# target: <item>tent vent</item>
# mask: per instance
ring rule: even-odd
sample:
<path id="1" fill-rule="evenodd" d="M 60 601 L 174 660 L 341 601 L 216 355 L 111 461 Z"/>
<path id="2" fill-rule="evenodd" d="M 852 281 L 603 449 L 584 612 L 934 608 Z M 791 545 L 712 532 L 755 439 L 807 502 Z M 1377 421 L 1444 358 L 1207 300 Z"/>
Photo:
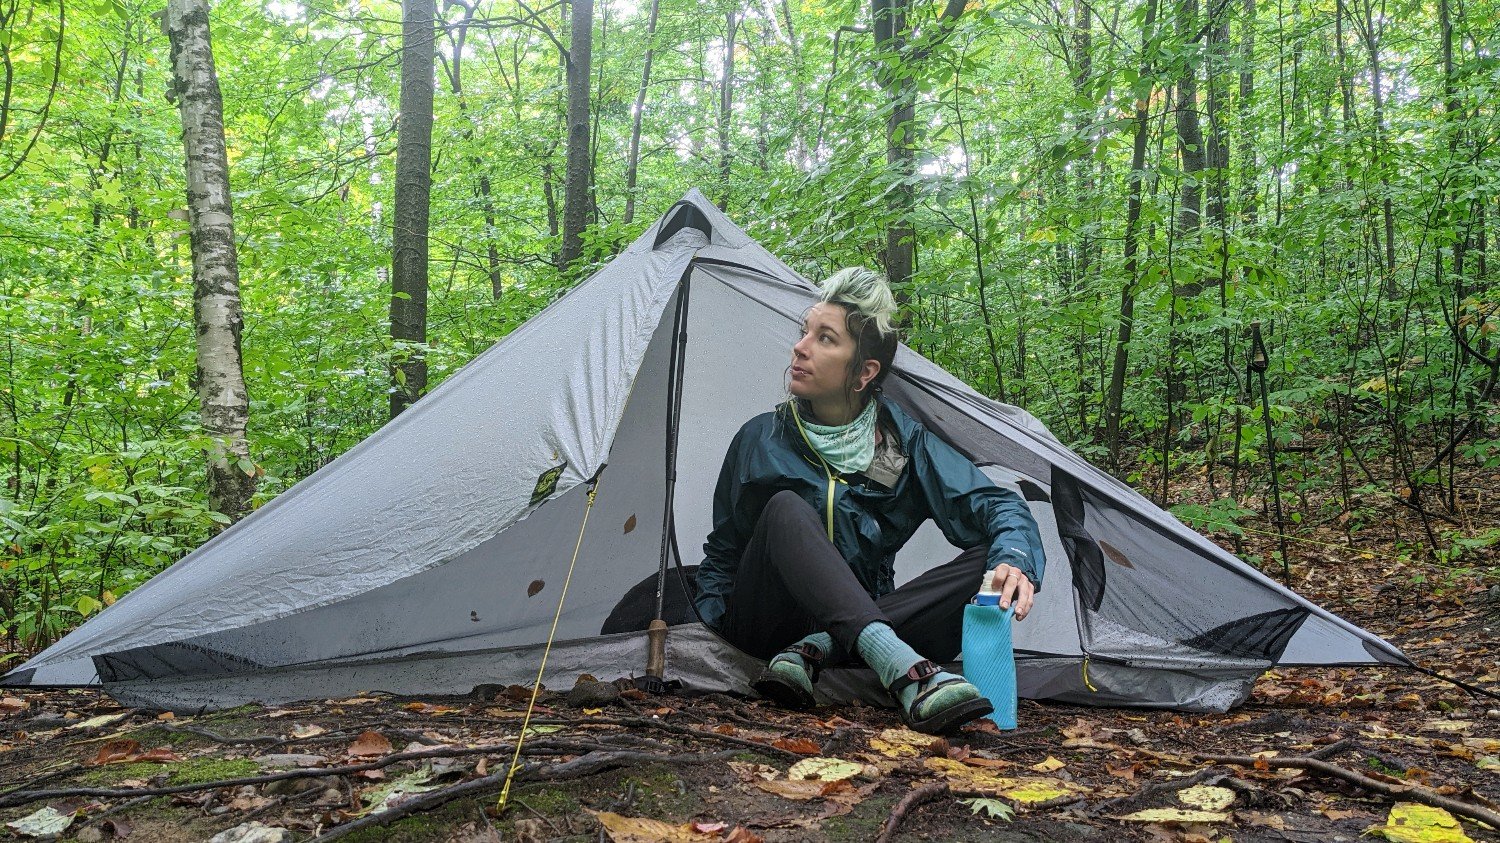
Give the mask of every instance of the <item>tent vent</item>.
<path id="1" fill-rule="evenodd" d="M 1303 606 L 1270 611 L 1229 622 L 1184 642 L 1188 647 L 1240 658 L 1263 659 L 1274 663 L 1278 661 L 1290 640 L 1310 614 Z"/>
<path id="2" fill-rule="evenodd" d="M 713 231 L 712 224 L 705 214 L 693 204 L 684 201 L 678 203 L 667 215 L 651 245 L 654 252 L 675 235 L 685 228 L 692 228 L 702 232 L 705 237 L 711 239 Z"/>

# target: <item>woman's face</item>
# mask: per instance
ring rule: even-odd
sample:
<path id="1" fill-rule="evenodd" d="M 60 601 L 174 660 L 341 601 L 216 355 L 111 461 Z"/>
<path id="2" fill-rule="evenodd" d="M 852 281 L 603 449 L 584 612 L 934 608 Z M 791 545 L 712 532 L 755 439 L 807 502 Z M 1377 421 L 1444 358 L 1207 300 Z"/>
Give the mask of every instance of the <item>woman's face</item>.
<path id="1" fill-rule="evenodd" d="M 856 351 L 855 339 L 849 334 L 846 322 L 847 312 L 842 305 L 823 302 L 812 307 L 805 315 L 800 340 L 793 346 L 789 388 L 792 395 L 812 402 L 844 397 L 851 388 L 863 388 L 879 369 L 879 364 L 872 360 L 866 362 L 856 383 L 849 383 L 851 361 Z"/>

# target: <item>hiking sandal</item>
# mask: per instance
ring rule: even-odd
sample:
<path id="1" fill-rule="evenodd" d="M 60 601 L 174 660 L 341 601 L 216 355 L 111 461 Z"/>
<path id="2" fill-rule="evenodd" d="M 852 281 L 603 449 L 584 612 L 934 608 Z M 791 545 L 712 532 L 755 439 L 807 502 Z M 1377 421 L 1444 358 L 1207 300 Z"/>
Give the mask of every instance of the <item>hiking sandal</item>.
<path id="1" fill-rule="evenodd" d="M 913 730 L 929 734 L 938 734 L 949 731 L 993 712 L 993 706 L 972 684 L 957 676 L 921 690 L 908 708 L 900 705 L 900 692 L 908 686 L 924 682 L 942 672 L 941 668 L 930 660 L 924 660 L 914 665 L 887 688 L 895 699 L 904 723 Z M 943 705 L 934 698 L 962 691 L 958 685 L 965 685 L 972 692 Z M 917 716 L 929 700 L 940 706 L 924 716 Z"/>
<path id="2" fill-rule="evenodd" d="M 814 696 L 794 678 L 784 672 L 796 671 L 804 673 L 809 683 L 817 681 L 825 654 L 814 645 L 804 642 L 799 642 L 780 651 L 801 656 L 807 665 L 805 669 L 790 660 L 777 661 L 775 656 L 752 684 L 753 689 L 760 695 L 783 707 L 798 710 L 812 709 L 817 704 Z"/>

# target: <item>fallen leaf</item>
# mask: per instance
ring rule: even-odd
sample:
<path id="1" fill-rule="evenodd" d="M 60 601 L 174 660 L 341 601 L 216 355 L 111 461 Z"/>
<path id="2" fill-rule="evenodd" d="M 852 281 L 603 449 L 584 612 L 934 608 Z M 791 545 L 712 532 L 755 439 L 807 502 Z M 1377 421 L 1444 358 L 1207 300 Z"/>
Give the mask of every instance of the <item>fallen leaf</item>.
<path id="1" fill-rule="evenodd" d="M 968 806 L 975 815 L 982 814 L 990 818 L 995 818 L 1010 822 L 1014 815 L 1014 810 L 1009 803 L 999 799 L 986 798 L 959 799 L 960 803 Z"/>
<path id="2" fill-rule="evenodd" d="M 820 751 L 819 745 L 806 738 L 779 738 L 771 742 L 773 747 L 798 754 L 816 756 Z"/>
<path id="3" fill-rule="evenodd" d="M 1434 720 L 1423 724 L 1420 728 L 1426 731 L 1437 731 L 1453 733 L 1465 732 L 1471 729 L 1475 724 L 1470 721 L 1448 720 Z"/>
<path id="4" fill-rule="evenodd" d="M 378 814 L 404 802 L 421 793 L 437 789 L 438 785 L 425 783 L 431 776 L 431 769 L 423 768 L 400 777 L 378 787 L 371 788 L 361 794 L 361 800 L 370 807 L 362 813 Z"/>
<path id="5" fill-rule="evenodd" d="M 1249 811 L 1236 812 L 1237 817 L 1250 824 L 1274 829 L 1279 831 L 1286 829 L 1286 823 L 1283 817 L 1273 814 Z"/>
<path id="6" fill-rule="evenodd" d="M 434 716 L 451 713 L 459 710 L 455 708 L 420 702 L 411 702 L 401 707 L 405 710 L 425 715 Z"/>
<path id="7" fill-rule="evenodd" d="M 14 830 L 16 834 L 27 837 L 48 838 L 56 837 L 69 828 L 74 819 L 74 815 L 61 813 L 49 805 L 21 819 L 6 823 L 7 827 Z"/>
<path id="8" fill-rule="evenodd" d="M 870 740 L 871 748 L 889 757 L 898 758 L 917 757 L 925 753 L 932 743 L 932 737 L 905 728 L 894 728 L 885 730 Z"/>
<path id="9" fill-rule="evenodd" d="M 1235 799 L 1235 792 L 1226 788 L 1207 785 L 1198 785 L 1177 791 L 1177 798 L 1186 805 L 1207 811 L 1222 811 L 1232 805 Z"/>
<path id="10" fill-rule="evenodd" d="M 1481 770 L 1487 770 L 1496 772 L 1500 772 L 1500 757 L 1490 756 L 1481 756 L 1476 761 L 1476 767 Z"/>
<path id="11" fill-rule="evenodd" d="M 1040 777 L 1025 777 L 1015 778 L 1005 777 L 944 758 L 927 758 L 924 763 L 927 767 L 965 789 L 1005 797 L 1022 804 L 1044 802 L 1075 793 L 1086 792 L 1083 787 L 1054 778 Z"/>
<path id="12" fill-rule="evenodd" d="M 1117 818 L 1123 821 L 1157 823 L 1215 823 L 1227 821 L 1230 815 L 1220 812 L 1197 810 L 1188 810 L 1173 808 L 1157 808 L 1139 811 Z"/>
<path id="13" fill-rule="evenodd" d="M 754 786 L 764 791 L 786 799 L 797 801 L 805 801 L 824 797 L 824 788 L 827 783 L 816 780 L 778 780 L 762 780 L 753 781 Z"/>
<path id="14" fill-rule="evenodd" d="M 603 826 L 613 843 L 705 843 L 719 839 L 718 833 L 707 833 L 696 831 L 692 824 L 676 825 L 648 818 L 628 817 L 608 812 L 590 812 Z"/>
<path id="15" fill-rule="evenodd" d="M 314 724 L 293 724 L 290 733 L 293 738 L 303 739 L 313 737 L 324 733 L 327 731 L 324 727 Z"/>
<path id="16" fill-rule="evenodd" d="M 360 697 L 356 697 L 348 699 L 334 701 L 332 700 L 328 701 L 328 705 L 343 706 L 357 706 L 371 704 L 380 701 L 376 698 Z"/>
<path id="17" fill-rule="evenodd" d="M 1014 764 L 1003 760 L 984 757 L 971 754 L 960 759 L 955 759 L 971 766 L 995 769 L 1005 769 L 1014 766 Z"/>
<path id="18" fill-rule="evenodd" d="M 346 755 L 353 757 L 359 757 L 382 756 L 391 753 L 393 748 L 388 738 L 376 731 L 368 730 L 359 735 L 347 750 Z"/>
<path id="19" fill-rule="evenodd" d="M 798 762 L 788 769 L 787 776 L 790 780 L 838 781 L 855 777 L 863 770 L 863 765 L 857 763 L 835 758 L 813 757 Z"/>
<path id="20" fill-rule="evenodd" d="M 161 746 L 143 753 L 134 758 L 128 760 L 141 762 L 164 763 L 174 763 L 184 761 L 168 746 Z"/>
<path id="21" fill-rule="evenodd" d="M 1049 755 L 1045 760 L 1034 765 L 1030 765 L 1029 769 L 1042 773 L 1049 773 L 1064 768 L 1067 764 Z"/>
<path id="22" fill-rule="evenodd" d="M 101 745 L 91 764 L 100 765 L 125 762 L 133 759 L 141 750 L 141 746 L 138 741 L 126 738 L 120 738 L 107 741 Z"/>
<path id="23" fill-rule="evenodd" d="M 716 833 L 721 832 L 728 827 L 728 823 L 720 822 L 709 823 L 707 822 L 693 822 L 691 825 L 694 830 L 701 833 Z"/>
<path id="24" fill-rule="evenodd" d="M 764 843 L 764 838 L 742 826 L 736 826 L 731 831 L 724 839 L 722 843 Z"/>
<path id="25" fill-rule="evenodd" d="M 176 718 L 175 712 L 167 711 L 157 715 L 157 721 L 170 721 Z"/>
<path id="26" fill-rule="evenodd" d="M 102 715 L 87 719 L 75 724 L 64 727 L 69 730 L 79 730 L 97 728 L 113 724 L 129 716 L 129 710 L 116 713 Z"/>
<path id="27" fill-rule="evenodd" d="M 20 698 L 7 696 L 0 699 L 0 715 L 12 715 L 26 710 L 27 706 L 26 702 Z"/>
<path id="28" fill-rule="evenodd" d="M 759 780 L 767 781 L 779 778 L 779 772 L 775 767 L 754 762 L 730 761 L 726 763 L 742 782 L 751 782 Z"/>
<path id="29" fill-rule="evenodd" d="M 1385 838 L 1396 843 L 1472 843 L 1471 839 L 1464 833 L 1457 820 L 1447 810 L 1417 803 L 1402 802 L 1391 808 L 1385 825 L 1369 827 L 1364 833 Z"/>

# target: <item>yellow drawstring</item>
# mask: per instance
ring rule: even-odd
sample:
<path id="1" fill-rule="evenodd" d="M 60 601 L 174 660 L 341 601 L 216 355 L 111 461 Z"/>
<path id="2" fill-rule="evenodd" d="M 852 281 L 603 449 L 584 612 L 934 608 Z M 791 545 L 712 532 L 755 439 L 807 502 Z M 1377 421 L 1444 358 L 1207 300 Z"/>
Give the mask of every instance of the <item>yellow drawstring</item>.
<path id="1" fill-rule="evenodd" d="M 1099 690 L 1092 685 L 1088 677 L 1089 655 L 1085 653 L 1082 663 L 1082 679 L 1086 688 L 1092 692 L 1096 692 Z"/>
<path id="2" fill-rule="evenodd" d="M 790 401 L 789 405 L 798 430 L 808 447 L 812 452 L 827 475 L 828 485 L 826 511 L 826 521 L 829 541 L 834 541 L 834 524 L 833 520 L 837 474 L 812 444 L 803 426 L 795 401 Z"/>
<path id="3" fill-rule="evenodd" d="M 546 643 L 533 689 L 517 740 L 514 754 L 499 799 L 497 809 L 503 812 L 506 806 L 513 779 L 518 767 L 519 759 L 540 688 L 548 657 L 558 625 L 575 565 L 578 558 L 584 533 L 597 493 L 600 481 L 596 479 L 593 487 L 588 493 L 586 507 L 575 549 L 563 584 L 556 611 Z"/>

